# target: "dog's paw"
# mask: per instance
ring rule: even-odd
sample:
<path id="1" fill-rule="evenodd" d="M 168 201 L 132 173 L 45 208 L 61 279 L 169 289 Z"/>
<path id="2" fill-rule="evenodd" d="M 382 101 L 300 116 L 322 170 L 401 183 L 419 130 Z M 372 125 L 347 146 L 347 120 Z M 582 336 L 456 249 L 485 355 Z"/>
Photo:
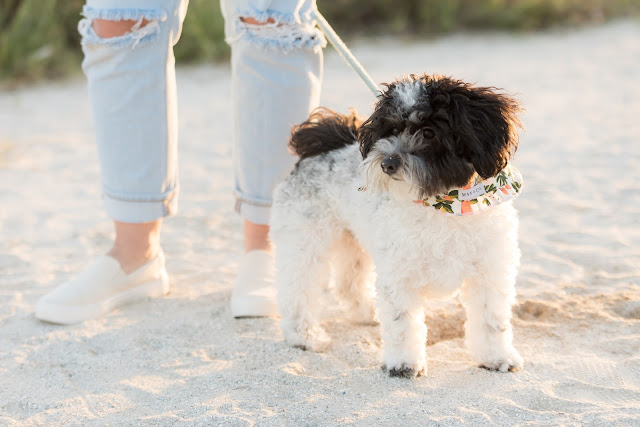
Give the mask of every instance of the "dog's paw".
<path id="1" fill-rule="evenodd" d="M 507 372 L 513 372 L 521 370 L 523 367 L 523 359 L 514 348 L 507 357 L 500 357 L 480 363 L 478 367 L 492 371 Z"/>
<path id="2" fill-rule="evenodd" d="M 404 363 L 402 363 L 397 366 L 391 367 L 393 368 L 388 368 L 386 364 L 381 367 L 383 371 L 389 374 L 390 377 L 411 378 L 426 375 L 426 368 L 421 366 L 416 366 Z"/>
<path id="3" fill-rule="evenodd" d="M 285 334 L 286 341 L 293 347 L 306 351 L 321 352 L 326 350 L 330 344 L 330 339 L 324 330 L 319 327 L 315 327 L 301 332 L 297 331 Z"/>

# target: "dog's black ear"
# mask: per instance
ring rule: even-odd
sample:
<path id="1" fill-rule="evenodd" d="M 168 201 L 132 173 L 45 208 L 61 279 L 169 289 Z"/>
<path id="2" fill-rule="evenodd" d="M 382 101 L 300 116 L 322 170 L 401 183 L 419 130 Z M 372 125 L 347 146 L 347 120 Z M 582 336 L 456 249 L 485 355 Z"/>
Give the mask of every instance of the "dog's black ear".
<path id="1" fill-rule="evenodd" d="M 382 85 L 386 87 L 375 106 L 372 114 L 362 125 L 359 129 L 357 135 L 361 154 L 363 159 L 366 158 L 376 142 L 382 138 L 388 127 L 388 123 L 385 119 L 389 118 L 392 107 L 392 93 L 396 85 L 384 83 Z"/>
<path id="2" fill-rule="evenodd" d="M 356 137 L 357 129 L 361 122 L 354 110 L 351 110 L 349 115 L 339 114 L 327 108 L 317 108 L 311 114 L 308 120 L 297 126 L 293 127 L 289 145 L 291 151 L 302 159 L 318 155 L 356 143 Z"/>
<path id="3" fill-rule="evenodd" d="M 470 161 L 478 174 L 483 178 L 488 178 L 497 174 L 505 167 L 516 151 L 518 146 L 518 128 L 522 127 L 517 115 L 521 110 L 519 104 L 514 98 L 498 92 L 497 88 L 467 86 L 464 95 L 458 94 L 451 97 L 454 107 L 458 113 L 453 115 L 460 122 L 453 125 L 457 130 L 465 157 Z"/>

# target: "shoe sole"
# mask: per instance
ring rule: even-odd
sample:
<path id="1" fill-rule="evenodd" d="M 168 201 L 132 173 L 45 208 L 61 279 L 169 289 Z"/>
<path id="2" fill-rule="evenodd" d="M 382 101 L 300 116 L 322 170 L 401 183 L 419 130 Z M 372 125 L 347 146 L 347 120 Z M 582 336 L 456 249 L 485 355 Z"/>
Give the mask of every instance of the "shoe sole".
<path id="1" fill-rule="evenodd" d="M 165 295 L 169 292 L 169 280 L 167 274 L 163 273 L 161 278 L 157 280 L 143 283 L 126 291 L 117 294 L 103 301 L 81 306 L 70 306 L 41 303 L 36 307 L 35 317 L 40 320 L 52 323 L 68 325 L 78 323 L 105 315 L 115 309 L 122 306 L 146 300 L 150 298 L 161 297 Z"/>
<path id="2" fill-rule="evenodd" d="M 249 297 L 245 296 L 245 297 L 231 299 L 231 311 L 234 318 L 261 317 L 278 317 L 278 309 L 277 304 L 270 301 L 264 298 L 256 297 Z"/>

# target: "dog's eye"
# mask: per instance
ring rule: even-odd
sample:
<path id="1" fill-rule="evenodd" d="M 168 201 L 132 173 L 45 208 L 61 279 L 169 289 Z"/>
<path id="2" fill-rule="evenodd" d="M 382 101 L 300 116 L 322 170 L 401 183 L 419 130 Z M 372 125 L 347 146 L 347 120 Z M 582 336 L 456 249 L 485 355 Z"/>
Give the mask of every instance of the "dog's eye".
<path id="1" fill-rule="evenodd" d="M 391 136 L 397 136 L 400 132 L 399 128 L 394 126 L 393 128 L 387 128 L 387 131 L 382 135 L 386 137 Z"/>
<path id="2" fill-rule="evenodd" d="M 436 136 L 434 131 L 430 128 L 424 128 L 423 131 L 423 135 L 425 139 L 430 140 L 434 138 Z"/>

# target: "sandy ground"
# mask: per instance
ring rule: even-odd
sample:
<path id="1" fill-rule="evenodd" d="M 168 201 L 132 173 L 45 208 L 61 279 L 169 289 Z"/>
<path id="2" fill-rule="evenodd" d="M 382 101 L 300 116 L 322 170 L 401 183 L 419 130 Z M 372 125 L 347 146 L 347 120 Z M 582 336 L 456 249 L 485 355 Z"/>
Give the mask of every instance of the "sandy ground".
<path id="1" fill-rule="evenodd" d="M 228 300 L 241 250 L 241 222 L 233 211 L 229 115 L 229 69 L 222 65 L 179 69 L 182 195 L 180 215 L 167 221 L 163 242 L 174 287 L 169 297 L 121 309 L 103 318 L 67 328 L 39 322 L 32 315 L 36 300 L 108 248 L 112 227 L 101 209 L 99 175 L 83 79 L 0 94 L 0 425 L 336 425 L 640 425 L 640 78 L 640 23 L 619 22 L 596 28 L 531 35 L 459 35 L 429 42 L 386 40 L 353 43 L 353 49 L 377 81 L 389 81 L 405 73 L 438 72 L 515 92 L 528 111 L 522 116 L 526 128 L 515 163 L 525 176 L 525 192 L 516 202 L 521 218 L 522 267 L 518 280 L 518 303 L 514 308 L 515 344 L 525 359 L 524 371 L 512 374 L 492 373 L 473 367 L 463 346 L 463 313 L 456 300 L 429 307 L 429 375 L 412 381 L 388 378 L 379 370 L 380 336 L 378 327 L 355 326 L 333 314 L 326 321 L 334 346 L 322 355 L 286 347 L 274 319 L 232 320 Z M 368 90 L 334 53 L 328 51 L 323 105 L 342 111 L 353 105 L 366 115 L 373 101 Z"/>

